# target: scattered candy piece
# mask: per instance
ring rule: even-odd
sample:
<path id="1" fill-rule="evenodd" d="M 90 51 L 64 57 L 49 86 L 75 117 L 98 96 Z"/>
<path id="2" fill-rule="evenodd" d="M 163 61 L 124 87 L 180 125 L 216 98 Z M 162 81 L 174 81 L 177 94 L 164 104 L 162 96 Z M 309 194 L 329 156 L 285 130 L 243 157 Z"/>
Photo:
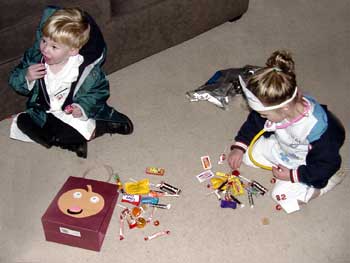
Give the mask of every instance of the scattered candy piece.
<path id="1" fill-rule="evenodd" d="M 120 227 L 119 232 L 120 236 L 120 240 L 123 240 L 125 238 L 124 233 L 124 219 L 123 215 L 120 215 Z"/>
<path id="2" fill-rule="evenodd" d="M 269 219 L 265 217 L 265 218 L 262 219 L 262 224 L 264 225 L 268 225 L 269 223 Z"/>
<path id="3" fill-rule="evenodd" d="M 161 231 L 149 236 L 144 237 L 145 242 L 146 241 L 151 240 L 158 237 L 166 235 L 169 235 L 170 233 L 170 231 L 168 230 L 164 231 Z"/>
<path id="4" fill-rule="evenodd" d="M 233 201 L 225 200 L 221 200 L 220 205 L 221 208 L 229 208 L 236 209 L 237 205 L 237 203 Z"/>
<path id="5" fill-rule="evenodd" d="M 142 208 L 138 207 L 134 207 L 131 211 L 132 216 L 137 217 L 142 213 Z"/>
<path id="6" fill-rule="evenodd" d="M 163 176 L 165 172 L 165 169 L 163 168 L 151 167 L 147 167 L 145 173 L 146 171 L 146 174 L 156 175 L 160 176 Z"/>
<path id="7" fill-rule="evenodd" d="M 145 227 L 145 226 L 147 222 L 145 221 L 147 220 L 142 217 L 140 217 L 136 219 L 136 224 L 137 228 L 141 228 Z"/>
<path id="8" fill-rule="evenodd" d="M 204 170 L 207 170 L 212 168 L 212 163 L 211 165 L 210 157 L 208 156 L 202 156 L 201 158 L 202 166 Z"/>

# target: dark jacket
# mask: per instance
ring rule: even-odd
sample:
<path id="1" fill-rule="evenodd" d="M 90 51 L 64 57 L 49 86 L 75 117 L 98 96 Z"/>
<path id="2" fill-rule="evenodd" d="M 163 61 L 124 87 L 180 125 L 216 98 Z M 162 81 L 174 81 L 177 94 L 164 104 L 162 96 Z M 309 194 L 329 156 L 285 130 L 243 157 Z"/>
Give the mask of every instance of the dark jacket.
<path id="1" fill-rule="evenodd" d="M 87 117 L 97 120 L 103 120 L 117 122 L 122 122 L 126 120 L 114 109 L 105 103 L 109 97 L 109 83 L 104 72 L 101 67 L 105 60 L 106 52 L 106 45 L 102 33 L 92 17 L 86 13 L 84 14 L 90 25 L 90 37 L 88 42 L 80 49 L 79 53 L 84 57 L 84 61 L 79 68 L 79 76 L 76 82 L 72 83 L 70 93 L 61 108 L 73 103 L 79 104 L 84 110 Z M 26 113 L 27 112 L 39 126 L 44 126 L 46 119 L 46 110 L 50 107 L 45 96 L 47 96 L 45 88 L 40 87 L 39 83 L 44 84 L 43 80 L 36 81 L 32 90 L 28 90 L 27 82 L 25 78 L 28 67 L 33 64 L 40 63 L 42 56 L 39 47 L 40 41 L 42 37 L 42 28 L 46 20 L 59 8 L 55 7 L 49 7 L 45 9 L 37 31 L 34 45 L 26 51 L 20 63 L 11 73 L 9 80 L 10 85 L 16 92 L 28 97 Z"/>
<path id="2" fill-rule="evenodd" d="M 339 151 L 345 140 L 345 132 L 344 128 L 338 119 L 328 110 L 326 106 L 322 105 L 327 117 L 327 127 L 321 136 L 316 140 L 310 142 L 310 149 L 306 157 L 306 165 L 301 165 L 295 170 L 291 170 L 291 182 L 300 182 L 316 188 L 322 188 L 326 186 L 329 179 L 341 166 L 341 157 Z M 249 115 L 245 123 L 243 124 L 235 138 L 236 142 L 242 143 L 248 147 L 256 134 L 263 129 L 266 119 L 262 118 L 257 112 L 252 111 Z M 266 137 L 270 136 L 273 132 L 267 132 L 263 135 Z"/>

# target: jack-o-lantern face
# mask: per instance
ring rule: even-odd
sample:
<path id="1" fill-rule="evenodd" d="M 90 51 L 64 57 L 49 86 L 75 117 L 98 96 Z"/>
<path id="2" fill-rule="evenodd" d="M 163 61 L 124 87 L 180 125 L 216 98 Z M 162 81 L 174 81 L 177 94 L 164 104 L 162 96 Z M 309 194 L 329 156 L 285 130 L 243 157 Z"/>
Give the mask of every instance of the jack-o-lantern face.
<path id="1" fill-rule="evenodd" d="M 92 191 L 91 185 L 87 185 L 87 190 L 78 188 L 70 190 L 64 193 L 59 197 L 58 202 L 58 206 L 61 212 L 67 215 L 78 218 L 83 218 L 88 217 L 94 215 L 98 213 L 103 209 L 104 205 L 104 198 L 99 194 Z"/>

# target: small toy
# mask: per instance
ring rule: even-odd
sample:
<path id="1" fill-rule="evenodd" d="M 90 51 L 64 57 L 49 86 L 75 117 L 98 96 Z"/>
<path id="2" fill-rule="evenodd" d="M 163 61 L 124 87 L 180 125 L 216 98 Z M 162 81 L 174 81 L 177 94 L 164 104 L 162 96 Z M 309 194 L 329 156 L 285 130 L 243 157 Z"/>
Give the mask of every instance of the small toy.
<path id="1" fill-rule="evenodd" d="M 212 163 L 211 165 L 210 157 L 208 156 L 202 156 L 201 159 L 202 165 L 204 170 L 207 170 L 212 168 Z"/>
<path id="2" fill-rule="evenodd" d="M 154 175 L 163 176 L 165 173 L 165 169 L 163 168 L 151 167 L 147 167 L 145 172 L 147 173 L 145 174 L 150 174 Z"/>

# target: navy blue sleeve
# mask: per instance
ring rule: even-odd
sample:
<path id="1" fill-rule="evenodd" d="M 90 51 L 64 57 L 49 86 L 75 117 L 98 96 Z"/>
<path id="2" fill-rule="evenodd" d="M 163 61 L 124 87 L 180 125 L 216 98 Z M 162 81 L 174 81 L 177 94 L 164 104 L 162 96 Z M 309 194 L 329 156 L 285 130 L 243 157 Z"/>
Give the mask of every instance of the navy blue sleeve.
<path id="1" fill-rule="evenodd" d="M 309 152 L 306 158 L 306 165 L 302 165 L 298 167 L 297 171 L 298 181 L 317 188 L 322 188 L 326 186 L 329 179 L 340 168 L 341 164 L 341 157 L 339 151 L 344 142 L 345 138 L 345 129 L 337 119 L 328 111 L 328 127 L 324 134 L 316 141 L 311 144 L 312 148 Z"/>
<path id="2" fill-rule="evenodd" d="M 264 125 L 266 121 L 266 119 L 261 117 L 256 111 L 251 111 L 247 118 L 248 119 L 244 122 L 235 138 L 235 141 L 243 143 L 248 146 L 256 134 L 264 128 Z"/>

